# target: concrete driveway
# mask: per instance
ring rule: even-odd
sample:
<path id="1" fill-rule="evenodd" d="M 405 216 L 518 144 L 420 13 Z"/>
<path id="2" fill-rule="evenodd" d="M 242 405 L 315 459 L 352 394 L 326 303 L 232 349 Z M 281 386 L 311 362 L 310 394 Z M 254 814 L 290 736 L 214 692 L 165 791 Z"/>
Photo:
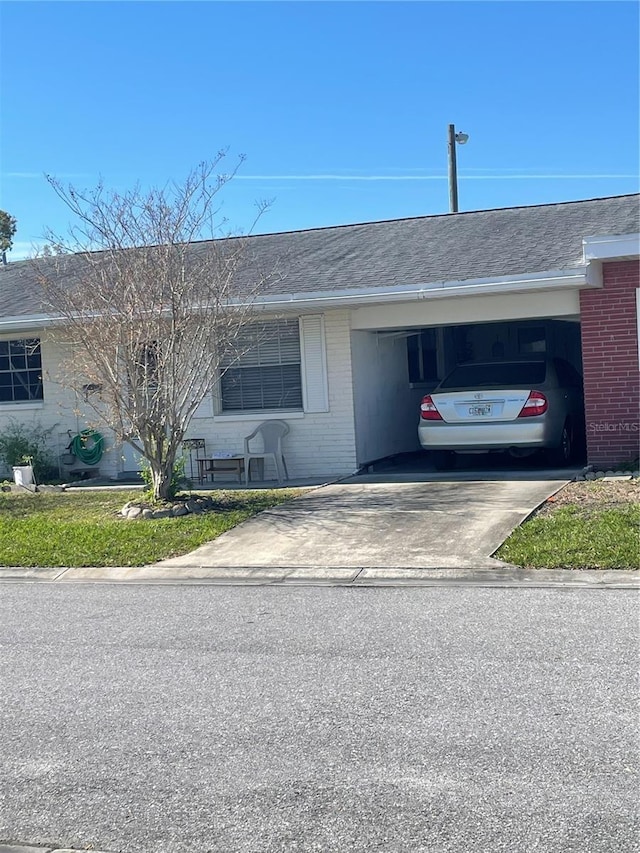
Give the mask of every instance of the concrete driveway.
<path id="1" fill-rule="evenodd" d="M 495 479 L 480 478 L 476 475 L 452 475 L 444 481 L 441 476 L 423 475 L 418 482 L 414 475 L 379 476 L 365 475 L 315 489 L 297 500 L 262 513 L 189 554 L 159 563 L 161 567 L 273 568 L 495 568 L 506 565 L 490 557 L 514 528 L 542 502 L 568 481 L 557 472 L 540 473 Z"/>

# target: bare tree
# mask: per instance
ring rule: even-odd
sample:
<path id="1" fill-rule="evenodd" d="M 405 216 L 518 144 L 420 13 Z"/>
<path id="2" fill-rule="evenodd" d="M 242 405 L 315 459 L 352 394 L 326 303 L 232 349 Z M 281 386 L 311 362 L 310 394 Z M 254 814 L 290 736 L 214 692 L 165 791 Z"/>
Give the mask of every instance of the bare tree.
<path id="1" fill-rule="evenodd" d="M 69 355 L 65 371 L 66 384 L 83 397 L 98 422 L 111 428 L 119 440 L 127 442 L 149 461 L 155 498 L 165 500 L 171 496 L 171 482 L 177 455 L 194 412 L 219 379 L 223 361 L 228 364 L 241 330 L 252 321 L 254 301 L 266 281 L 277 273 L 261 271 L 249 252 L 246 238 L 222 236 L 215 225 L 217 192 L 236 174 L 217 174 L 224 155 L 222 151 L 213 162 L 199 165 L 182 183 L 148 191 L 106 192 L 102 185 L 87 193 L 48 180 L 76 217 L 78 225 L 70 230 L 70 240 L 48 234 L 55 255 L 35 262 L 47 301 L 60 324 L 57 336 L 64 340 Z M 259 216 L 267 203 L 258 204 Z"/>

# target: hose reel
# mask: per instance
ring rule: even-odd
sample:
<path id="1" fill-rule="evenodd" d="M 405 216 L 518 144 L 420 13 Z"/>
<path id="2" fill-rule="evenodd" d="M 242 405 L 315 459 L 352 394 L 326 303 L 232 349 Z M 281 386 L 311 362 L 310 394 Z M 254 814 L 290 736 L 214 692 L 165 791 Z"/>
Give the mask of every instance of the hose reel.
<path id="1" fill-rule="evenodd" d="M 98 464 L 102 458 L 104 447 L 104 440 L 102 435 L 98 432 L 92 429 L 86 429 L 74 436 L 70 442 L 69 449 L 83 464 L 90 466 Z"/>

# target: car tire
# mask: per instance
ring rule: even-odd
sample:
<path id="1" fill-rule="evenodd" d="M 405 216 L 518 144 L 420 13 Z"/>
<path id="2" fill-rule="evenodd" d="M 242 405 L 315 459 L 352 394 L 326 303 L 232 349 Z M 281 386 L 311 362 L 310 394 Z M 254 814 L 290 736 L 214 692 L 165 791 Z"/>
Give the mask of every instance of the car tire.
<path id="1" fill-rule="evenodd" d="M 447 471 L 452 470 L 455 466 L 456 457 L 454 451 L 440 450 L 434 450 L 432 453 L 432 461 L 436 471 Z"/>
<path id="2" fill-rule="evenodd" d="M 550 451 L 549 457 L 552 464 L 562 467 L 570 464 L 573 458 L 574 447 L 573 436 L 573 431 L 570 423 L 568 421 L 564 424 L 560 439 L 559 445 Z"/>

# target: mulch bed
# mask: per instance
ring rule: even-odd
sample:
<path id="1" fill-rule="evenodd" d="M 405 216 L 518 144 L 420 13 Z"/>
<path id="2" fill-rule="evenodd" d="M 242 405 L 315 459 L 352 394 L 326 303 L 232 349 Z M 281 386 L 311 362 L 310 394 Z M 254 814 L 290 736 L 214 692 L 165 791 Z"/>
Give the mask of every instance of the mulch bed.
<path id="1" fill-rule="evenodd" d="M 640 480 L 621 480 L 600 480 L 571 482 L 550 498 L 538 509 L 536 515 L 543 516 L 553 513 L 555 509 L 562 506 L 571 505 L 587 510 L 615 508 L 634 503 L 640 503 Z"/>

